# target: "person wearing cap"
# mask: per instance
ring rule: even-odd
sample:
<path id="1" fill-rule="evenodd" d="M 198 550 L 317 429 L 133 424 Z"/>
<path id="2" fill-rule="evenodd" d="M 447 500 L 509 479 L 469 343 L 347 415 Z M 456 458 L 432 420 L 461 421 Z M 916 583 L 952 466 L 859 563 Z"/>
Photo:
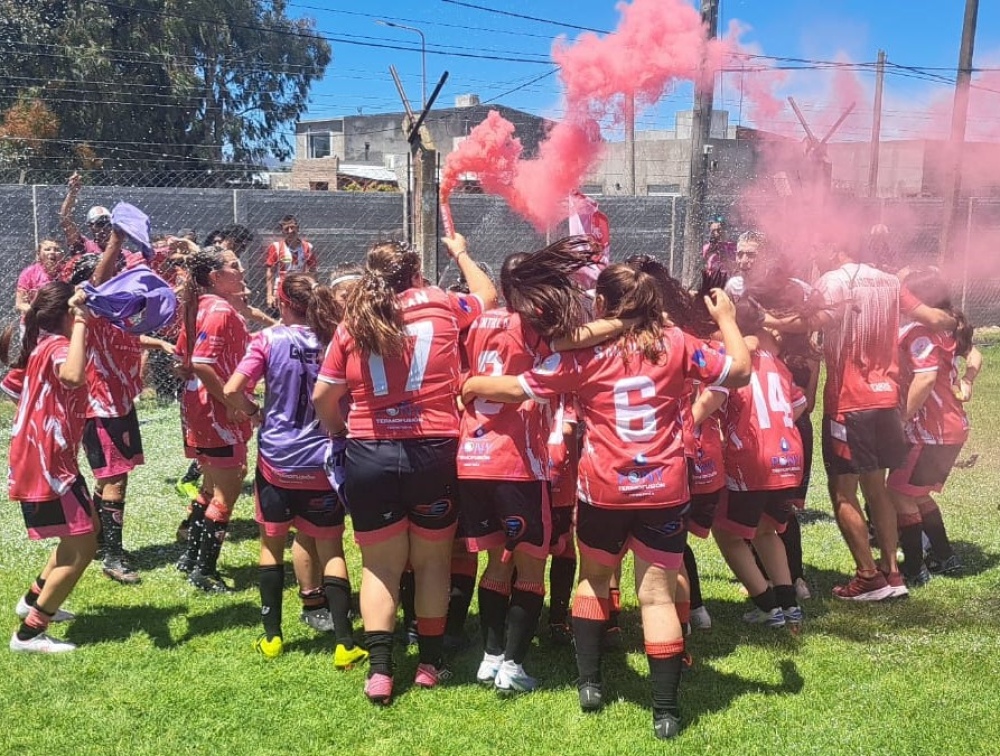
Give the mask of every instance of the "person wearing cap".
<path id="1" fill-rule="evenodd" d="M 276 308 L 278 287 L 286 274 L 294 272 L 315 274 L 317 267 L 317 263 L 311 244 L 299 236 L 299 225 L 295 216 L 289 214 L 281 218 L 278 225 L 283 238 L 275 241 L 268 246 L 265 259 L 266 273 L 266 300 L 268 308 Z"/>
<path id="2" fill-rule="evenodd" d="M 60 225 L 64 232 L 68 249 L 71 255 L 90 253 L 102 254 L 110 240 L 112 227 L 110 210 L 103 206 L 96 205 L 87 210 L 86 221 L 93 238 L 82 235 L 72 216 L 82 183 L 82 178 L 78 172 L 74 172 L 68 180 L 68 191 L 59 211 Z"/>

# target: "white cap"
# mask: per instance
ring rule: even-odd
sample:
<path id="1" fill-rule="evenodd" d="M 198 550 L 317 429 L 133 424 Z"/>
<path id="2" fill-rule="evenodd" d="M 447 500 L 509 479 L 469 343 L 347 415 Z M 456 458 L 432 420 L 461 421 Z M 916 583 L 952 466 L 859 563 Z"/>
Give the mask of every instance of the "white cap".
<path id="1" fill-rule="evenodd" d="M 93 224 L 102 219 L 106 219 L 110 221 L 111 217 L 111 213 L 105 206 L 92 206 L 87 214 L 86 218 L 87 224 Z"/>

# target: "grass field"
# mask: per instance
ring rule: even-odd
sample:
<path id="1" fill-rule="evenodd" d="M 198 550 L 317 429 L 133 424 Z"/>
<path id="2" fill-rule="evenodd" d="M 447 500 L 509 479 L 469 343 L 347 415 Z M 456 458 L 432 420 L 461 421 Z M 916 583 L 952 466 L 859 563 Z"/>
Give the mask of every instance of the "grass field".
<path id="1" fill-rule="evenodd" d="M 243 497 L 221 565 L 240 590 L 228 596 L 198 595 L 172 566 L 181 549 L 172 540 L 183 509 L 171 486 L 184 467 L 176 408 L 151 406 L 141 408 L 147 463 L 131 479 L 125 539 L 143 573 L 143 584 L 125 588 L 106 579 L 94 564 L 67 603 L 80 618 L 53 633 L 82 645 L 75 654 L 49 657 L 0 652 L 0 754 L 463 754 L 513 753 L 592 754 L 714 753 L 993 754 L 1000 752 L 1000 594 L 1000 496 L 1000 348 L 991 347 L 970 408 L 974 432 L 963 456 L 980 454 L 977 467 L 957 471 L 939 501 L 966 571 L 959 578 L 937 578 L 906 601 L 872 606 L 844 605 L 830 597 L 830 590 L 853 566 L 829 512 L 821 464 L 816 471 L 803 526 L 805 562 L 815 598 L 806 603 L 807 621 L 801 637 L 745 626 L 739 618 L 746 606 L 712 542 L 695 542 L 713 628 L 690 638 L 695 664 L 682 683 L 683 732 L 675 742 L 663 743 L 652 737 L 648 687 L 634 592 L 624 589 L 625 649 L 605 658 L 605 687 L 612 703 L 599 715 L 583 716 L 577 706 L 572 652 L 539 641 L 526 665 L 545 683 L 542 692 L 507 701 L 474 684 L 479 652 L 473 647 L 450 661 L 455 677 L 447 687 L 428 692 L 409 688 L 417 658 L 397 648 L 397 700 L 388 710 L 375 709 L 362 697 L 363 668 L 339 674 L 331 665 L 331 638 L 319 636 L 298 621 L 298 599 L 290 583 L 284 596 L 286 654 L 271 662 L 257 655 L 250 645 L 259 633 L 255 534 L 250 497 Z M 7 611 L 7 632 L 15 629 L 14 604 L 43 563 L 50 545 L 28 542 L 16 504 L 0 507 L 0 605 Z M 0 436 L 7 445 L 10 408 L 3 408 Z M 476 636 L 475 604 L 467 630 Z"/>

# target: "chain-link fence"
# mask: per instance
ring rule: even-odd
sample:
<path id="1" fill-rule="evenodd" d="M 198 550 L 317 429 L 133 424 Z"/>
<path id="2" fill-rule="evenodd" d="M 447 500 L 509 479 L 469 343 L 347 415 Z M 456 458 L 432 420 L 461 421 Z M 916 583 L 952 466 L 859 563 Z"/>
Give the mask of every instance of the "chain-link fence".
<path id="1" fill-rule="evenodd" d="M 207 189 L 203 177 L 194 177 L 184 186 L 142 186 L 144 177 L 132 175 L 114 185 L 91 185 L 86 175 L 72 217 L 84 232 L 86 211 L 93 205 L 111 207 L 120 200 L 132 203 L 150 215 L 153 234 L 176 234 L 183 229 L 194 229 L 202 241 L 213 231 L 237 222 L 249 228 L 255 236 L 242 260 L 255 305 L 264 306 L 265 248 L 279 237 L 278 220 L 290 213 L 298 218 L 302 237 L 313 243 L 321 278 L 340 264 L 359 261 L 373 239 L 404 236 L 406 226 L 404 197 L 396 192 L 275 191 L 253 186 L 242 175 L 236 188 L 219 188 L 227 182 L 215 176 Z M 964 307 L 975 325 L 1000 325 L 1000 229 L 1000 200 L 974 199 L 964 204 L 956 235 L 962 247 L 967 233 L 970 253 L 965 265 L 964 255 L 950 268 L 955 303 Z M 66 185 L 0 184 L 0 285 L 9 298 L 8 322 L 16 316 L 13 308 L 15 285 L 19 272 L 34 261 L 34 248 L 45 237 L 63 241 L 58 212 L 66 194 Z M 612 254 L 615 260 L 637 253 L 656 255 L 679 276 L 683 259 L 684 198 L 676 196 L 599 197 L 601 209 L 610 217 Z M 500 198 L 481 195 L 455 195 L 451 203 L 456 226 L 468 238 L 473 255 L 497 271 L 506 254 L 536 249 L 566 233 L 565 223 L 545 236 L 514 214 Z M 879 240 L 897 264 L 936 262 L 942 209 L 941 199 L 850 200 L 859 229 L 883 223 L 889 234 Z M 758 226 L 765 213 L 781 212 L 780 198 L 753 203 L 720 196 L 710 200 L 710 211 L 725 215 L 731 229 L 738 231 Z M 438 280 L 444 286 L 455 282 L 459 273 L 442 249 L 438 251 Z M 782 249 L 794 257 L 795 249 Z"/>

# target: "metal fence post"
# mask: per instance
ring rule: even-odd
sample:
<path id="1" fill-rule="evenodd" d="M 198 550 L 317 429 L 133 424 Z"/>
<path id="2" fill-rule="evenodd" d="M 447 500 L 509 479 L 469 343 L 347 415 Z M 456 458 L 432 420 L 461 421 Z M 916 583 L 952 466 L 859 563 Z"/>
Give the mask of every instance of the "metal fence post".
<path id="1" fill-rule="evenodd" d="M 36 251 L 40 245 L 39 230 L 38 186 L 38 184 L 32 184 L 32 208 L 33 222 L 34 244 Z"/>
<path id="2" fill-rule="evenodd" d="M 966 235 L 962 258 L 962 282 L 961 309 L 963 313 L 967 313 L 967 305 L 969 262 L 969 256 L 970 247 L 973 236 L 973 231 L 975 199 L 971 197 L 968 200 Z"/>

